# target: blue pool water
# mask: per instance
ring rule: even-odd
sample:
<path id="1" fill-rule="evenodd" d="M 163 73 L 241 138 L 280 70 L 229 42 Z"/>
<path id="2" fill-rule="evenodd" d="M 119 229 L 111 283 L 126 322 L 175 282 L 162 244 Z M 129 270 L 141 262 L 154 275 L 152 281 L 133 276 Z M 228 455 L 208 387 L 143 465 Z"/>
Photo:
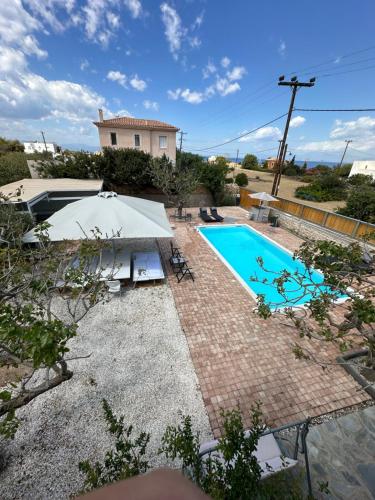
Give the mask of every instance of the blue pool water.
<path id="1" fill-rule="evenodd" d="M 291 273 L 298 271 L 303 273 L 307 270 L 302 262 L 293 259 L 291 255 L 280 247 L 247 226 L 200 227 L 199 230 L 233 269 L 242 279 L 254 294 L 264 294 L 267 303 L 274 307 L 281 302 L 283 307 L 287 305 L 300 305 L 309 301 L 312 297 L 308 295 L 300 299 L 301 289 L 297 289 L 296 283 L 286 283 L 285 287 L 290 303 L 286 304 L 284 299 L 278 292 L 275 287 L 262 283 L 250 281 L 250 277 L 256 275 L 261 281 L 265 278 L 271 281 L 276 276 L 263 270 L 256 261 L 257 257 L 262 257 L 266 269 L 270 271 L 279 272 L 285 269 Z M 320 283 L 324 280 L 320 273 L 313 271 L 310 279 L 307 275 L 305 283 L 313 282 Z"/>

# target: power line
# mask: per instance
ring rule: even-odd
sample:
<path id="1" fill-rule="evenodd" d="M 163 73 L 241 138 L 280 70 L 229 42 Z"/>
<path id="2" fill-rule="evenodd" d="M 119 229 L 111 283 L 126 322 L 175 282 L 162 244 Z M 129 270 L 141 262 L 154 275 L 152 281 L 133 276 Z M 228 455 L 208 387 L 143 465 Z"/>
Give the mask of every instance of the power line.
<path id="1" fill-rule="evenodd" d="M 294 111 L 309 112 L 368 112 L 375 111 L 375 108 L 362 108 L 342 109 L 319 109 L 299 108 L 294 108 Z"/>
<path id="2" fill-rule="evenodd" d="M 249 135 L 259 130 L 264 127 L 269 125 L 279 120 L 287 115 L 289 113 L 285 113 L 268 122 L 250 131 L 240 135 L 234 138 L 224 142 L 223 143 L 208 147 L 199 149 L 194 149 L 194 151 L 204 151 L 214 149 L 230 143 L 235 141 L 241 138 Z"/>
<path id="3" fill-rule="evenodd" d="M 342 75 L 352 73 L 366 70 L 375 68 L 375 65 L 370 65 L 372 66 L 369 66 L 362 68 L 355 69 L 342 72 L 338 72 L 320 75 L 318 75 L 319 78 L 323 78 L 330 77 L 338 75 Z"/>

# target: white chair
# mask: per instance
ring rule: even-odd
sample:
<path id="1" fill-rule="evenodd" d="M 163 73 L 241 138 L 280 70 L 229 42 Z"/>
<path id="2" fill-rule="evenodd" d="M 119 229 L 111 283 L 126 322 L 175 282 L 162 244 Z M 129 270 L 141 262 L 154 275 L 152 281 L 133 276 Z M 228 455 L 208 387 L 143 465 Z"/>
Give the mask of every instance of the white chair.
<path id="1" fill-rule="evenodd" d="M 118 280 L 109 280 L 105 282 L 108 288 L 108 292 L 114 294 L 116 293 L 121 294 L 121 282 Z"/>

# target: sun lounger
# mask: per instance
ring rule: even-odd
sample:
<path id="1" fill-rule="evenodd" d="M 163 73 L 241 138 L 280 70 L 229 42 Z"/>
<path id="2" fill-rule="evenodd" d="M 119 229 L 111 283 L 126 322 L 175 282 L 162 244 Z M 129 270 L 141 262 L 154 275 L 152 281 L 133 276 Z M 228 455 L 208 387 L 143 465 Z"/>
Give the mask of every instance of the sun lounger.
<path id="1" fill-rule="evenodd" d="M 257 448 L 254 454 L 261 469 L 261 478 L 263 479 L 278 472 L 297 466 L 298 461 L 291 458 L 286 457 L 282 455 L 280 448 L 273 434 L 268 434 L 260 437 L 258 443 Z M 199 453 L 203 457 L 211 455 L 213 459 L 215 457 L 224 464 L 224 460 L 221 452 L 217 451 L 216 449 L 218 445 L 218 439 L 204 443 L 200 448 Z"/>
<path id="2" fill-rule="evenodd" d="M 200 208 L 199 216 L 203 221 L 208 223 L 213 222 L 217 222 L 216 219 L 215 219 L 209 215 L 208 216 L 207 209 L 205 208 Z"/>
<path id="3" fill-rule="evenodd" d="M 131 258 L 130 251 L 124 248 L 115 248 L 116 249 L 108 248 L 104 248 L 101 253 L 100 268 L 98 272 L 100 271 L 100 280 L 117 279 L 115 280 L 125 279 L 129 279 L 131 276 L 131 272 L 130 268 L 131 262 Z"/>
<path id="4" fill-rule="evenodd" d="M 159 252 L 134 252 L 133 255 L 133 281 L 136 283 L 142 281 L 159 280 L 165 277 L 161 262 Z"/>
<path id="5" fill-rule="evenodd" d="M 217 208 L 213 207 L 211 208 L 210 209 L 210 213 L 213 218 L 217 221 L 220 222 L 224 221 L 224 217 L 220 216 L 217 211 Z"/>

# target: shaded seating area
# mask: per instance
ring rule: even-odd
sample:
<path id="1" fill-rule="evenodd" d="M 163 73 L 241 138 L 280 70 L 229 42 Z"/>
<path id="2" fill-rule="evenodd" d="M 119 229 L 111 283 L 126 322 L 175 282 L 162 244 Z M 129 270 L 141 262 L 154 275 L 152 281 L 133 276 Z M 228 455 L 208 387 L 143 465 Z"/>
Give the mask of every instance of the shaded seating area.
<path id="1" fill-rule="evenodd" d="M 119 195 L 113 192 L 101 192 L 95 196 L 88 197 L 68 205 L 54 214 L 48 220 L 48 237 L 51 242 L 90 240 L 103 240 L 108 242 L 96 256 L 87 258 L 83 261 L 77 256 L 73 257 L 63 271 L 58 287 L 69 287 L 74 269 L 82 271 L 84 275 L 75 286 L 85 287 L 90 281 L 106 281 L 109 292 L 114 293 L 121 290 L 121 281 L 133 278 L 134 282 L 159 280 L 165 277 L 157 245 L 150 247 L 149 243 L 160 238 L 168 238 L 173 237 L 173 232 L 169 223 L 163 204 L 139 198 Z M 39 243 L 39 235 L 37 230 L 33 229 L 24 235 L 23 239 L 24 243 Z"/>
<path id="2" fill-rule="evenodd" d="M 169 259 L 171 266 L 176 277 L 178 282 L 181 282 L 185 276 L 190 277 L 195 282 L 194 275 L 192 269 L 188 266 L 188 261 L 182 254 L 179 248 L 174 246 L 171 240 L 170 244 L 171 250 L 171 255 Z"/>

